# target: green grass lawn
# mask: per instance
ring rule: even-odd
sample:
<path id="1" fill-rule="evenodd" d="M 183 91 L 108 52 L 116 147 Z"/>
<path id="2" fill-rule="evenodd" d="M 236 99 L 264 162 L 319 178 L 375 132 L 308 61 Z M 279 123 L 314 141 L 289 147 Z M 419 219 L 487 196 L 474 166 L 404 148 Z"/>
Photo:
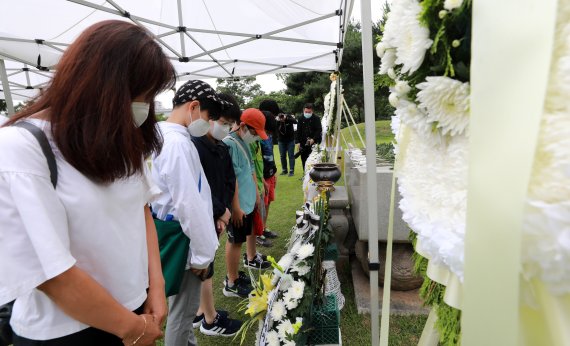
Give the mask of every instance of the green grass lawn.
<path id="1" fill-rule="evenodd" d="M 392 141 L 393 137 L 390 126 L 390 120 L 377 120 L 376 123 L 376 144 L 384 143 L 388 143 Z M 354 126 L 342 128 L 341 132 L 347 142 L 359 148 L 363 148 L 362 142 L 360 140 Z M 364 123 L 355 124 L 365 142 L 366 138 L 365 132 Z M 340 141 L 344 144 L 342 140 Z"/>
<path id="2" fill-rule="evenodd" d="M 276 232 L 281 236 L 273 241 L 274 246 L 270 248 L 258 248 L 259 252 L 279 258 L 285 253 L 291 229 L 295 222 L 295 211 L 303 202 L 303 195 L 300 178 L 302 173 L 300 158 L 296 163 L 295 177 L 281 176 L 277 177 L 276 201 L 270 206 L 268 225 L 270 229 Z M 358 315 L 356 307 L 350 269 L 349 267 L 340 269 L 339 275 L 342 285 L 342 291 L 346 299 L 346 303 L 341 313 L 341 329 L 343 344 L 351 346 L 370 345 L 371 332 L 370 327 L 370 315 Z M 393 316 L 390 325 L 390 345 L 416 345 L 425 321 L 425 316 Z M 228 310 L 231 318 L 242 319 L 246 316 L 236 310 L 240 299 L 236 298 L 227 298 L 222 293 L 222 284 L 225 274 L 224 249 L 226 238 L 225 233 L 220 240 L 220 247 L 217 251 L 214 280 L 214 287 L 216 308 Z M 196 331 L 197 338 L 200 345 L 239 345 L 239 340 L 231 338 L 205 336 Z M 243 345 L 252 346 L 255 342 L 256 327 L 250 330 Z M 279 173 L 281 169 L 278 150 L 275 146 L 275 155 Z M 376 123 L 382 128 L 387 125 Z"/>

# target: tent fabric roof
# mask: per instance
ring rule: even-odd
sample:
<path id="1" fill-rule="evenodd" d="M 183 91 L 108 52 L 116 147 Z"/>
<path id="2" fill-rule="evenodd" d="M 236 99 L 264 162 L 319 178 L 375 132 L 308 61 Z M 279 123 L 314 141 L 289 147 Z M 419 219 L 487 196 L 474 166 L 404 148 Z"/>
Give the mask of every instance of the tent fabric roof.
<path id="1" fill-rule="evenodd" d="M 314 71 L 335 71 L 340 63 L 345 28 L 348 22 L 353 0 L 186 0 L 67 0 L 28 0 L 24 1 L 8 0 L 1 5 L 7 14 L 0 22 L 0 56 L 42 68 L 53 69 L 65 48 L 87 27 L 96 22 L 108 19 L 119 19 L 134 22 L 145 27 L 156 36 L 165 51 L 172 60 L 181 79 L 204 78 L 237 78 L 270 73 L 284 73 Z"/>

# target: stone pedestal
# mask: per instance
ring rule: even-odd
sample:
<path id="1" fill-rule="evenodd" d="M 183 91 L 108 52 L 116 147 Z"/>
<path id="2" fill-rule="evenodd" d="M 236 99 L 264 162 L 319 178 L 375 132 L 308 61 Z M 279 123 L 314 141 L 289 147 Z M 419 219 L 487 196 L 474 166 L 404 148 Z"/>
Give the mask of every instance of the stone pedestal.
<path id="1" fill-rule="evenodd" d="M 329 203 L 330 216 L 329 223 L 333 230 L 339 253 L 342 256 L 349 256 L 349 250 L 344 246 L 345 239 L 349 231 L 350 224 L 346 214 L 348 205 L 348 196 L 344 186 L 335 186 L 335 191 L 332 191 L 330 196 Z"/>
<path id="2" fill-rule="evenodd" d="M 423 281 L 421 277 L 416 275 L 413 270 L 413 266 L 412 255 L 414 251 L 412 245 L 408 243 L 393 243 L 392 256 L 392 265 L 391 290 L 404 291 L 416 289 L 420 287 Z M 368 259 L 368 242 L 358 241 L 355 247 L 356 256 L 360 263 L 363 271 L 369 278 Z M 384 281 L 384 277 L 386 254 L 386 242 L 379 242 L 378 245 L 380 268 L 378 278 L 378 285 L 383 285 Z"/>

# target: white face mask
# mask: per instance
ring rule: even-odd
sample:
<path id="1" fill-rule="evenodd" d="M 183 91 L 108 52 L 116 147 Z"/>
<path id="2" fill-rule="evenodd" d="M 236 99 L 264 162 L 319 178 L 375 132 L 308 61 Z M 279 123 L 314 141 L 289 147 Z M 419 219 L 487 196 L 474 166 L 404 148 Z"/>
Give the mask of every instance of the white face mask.
<path id="1" fill-rule="evenodd" d="M 217 140 L 221 140 L 227 136 L 230 130 L 230 126 L 228 125 L 223 125 L 216 121 L 212 121 L 212 126 L 210 126 L 210 132 L 211 136 Z"/>
<path id="2" fill-rule="evenodd" d="M 191 117 L 191 122 L 187 127 L 188 130 L 191 136 L 197 137 L 201 137 L 207 134 L 209 130 L 210 127 L 209 122 L 201 118 L 194 120 L 193 121 Z M 198 106 L 198 114 L 200 114 L 200 109 Z"/>
<path id="3" fill-rule="evenodd" d="M 140 127 L 146 120 L 147 119 L 149 114 L 150 105 L 149 103 L 139 102 L 132 102 L 133 121 L 134 121 L 136 127 Z"/>
<path id="4" fill-rule="evenodd" d="M 248 145 L 257 141 L 258 136 L 254 136 L 245 126 L 244 131 L 245 132 L 242 136 L 242 140 Z"/>

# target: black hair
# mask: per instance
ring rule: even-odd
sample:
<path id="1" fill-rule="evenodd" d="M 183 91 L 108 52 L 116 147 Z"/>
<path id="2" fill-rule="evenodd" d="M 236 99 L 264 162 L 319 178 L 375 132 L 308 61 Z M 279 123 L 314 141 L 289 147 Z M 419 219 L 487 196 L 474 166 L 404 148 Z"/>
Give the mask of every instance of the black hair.
<path id="1" fill-rule="evenodd" d="M 199 98 L 198 100 L 200 104 L 200 110 L 202 111 L 206 110 L 209 111 L 209 119 L 213 120 L 215 121 L 219 119 L 222 113 L 222 106 L 218 103 L 208 98 Z"/>
<path id="2" fill-rule="evenodd" d="M 311 109 L 313 109 L 313 104 L 311 103 L 306 103 L 304 106 L 304 108 Z"/>
<path id="3" fill-rule="evenodd" d="M 265 131 L 267 132 L 274 133 L 276 129 L 277 125 L 276 123 L 275 116 L 269 111 L 262 111 L 265 117 Z"/>
<path id="4" fill-rule="evenodd" d="M 259 110 L 262 111 L 268 111 L 272 113 L 273 115 L 277 115 L 281 112 L 279 107 L 276 101 L 272 99 L 266 99 L 261 102 L 259 106 Z"/>
<path id="5" fill-rule="evenodd" d="M 238 103 L 235 98 L 231 95 L 229 94 L 221 93 L 217 95 L 219 96 L 218 97 L 223 100 L 231 103 L 232 105 L 231 107 L 223 110 L 220 114 L 220 116 L 222 116 L 227 119 L 239 123 L 242 111 L 241 110 Z"/>

